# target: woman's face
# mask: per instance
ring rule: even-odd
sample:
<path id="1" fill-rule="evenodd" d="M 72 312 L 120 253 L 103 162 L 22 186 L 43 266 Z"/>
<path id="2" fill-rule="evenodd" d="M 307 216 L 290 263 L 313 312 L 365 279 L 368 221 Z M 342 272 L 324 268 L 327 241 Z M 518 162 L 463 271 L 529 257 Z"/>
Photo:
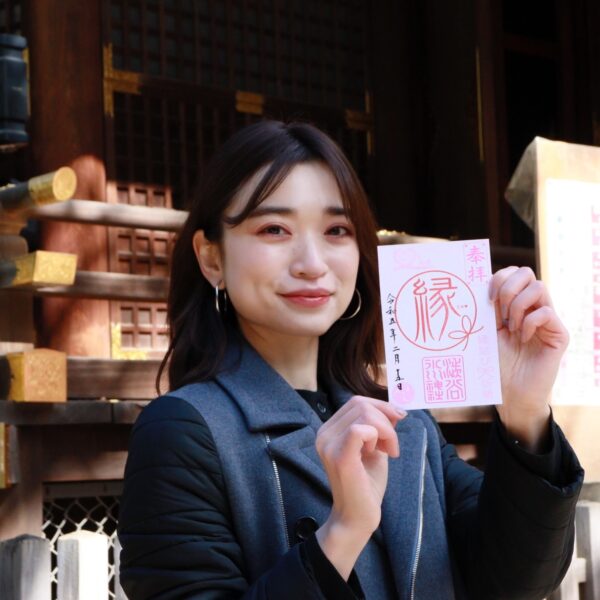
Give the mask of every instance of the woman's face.
<path id="1" fill-rule="evenodd" d="M 275 191 L 268 197 L 240 224 L 234 227 L 225 227 L 220 252 L 224 287 L 237 314 L 240 326 L 247 339 L 272 334 L 312 337 L 323 335 L 345 311 L 353 298 L 359 263 L 359 252 L 352 225 L 346 215 L 337 182 L 329 169 L 320 162 L 297 164 Z M 226 211 L 226 217 L 240 213 L 256 183 L 250 181 Z"/>

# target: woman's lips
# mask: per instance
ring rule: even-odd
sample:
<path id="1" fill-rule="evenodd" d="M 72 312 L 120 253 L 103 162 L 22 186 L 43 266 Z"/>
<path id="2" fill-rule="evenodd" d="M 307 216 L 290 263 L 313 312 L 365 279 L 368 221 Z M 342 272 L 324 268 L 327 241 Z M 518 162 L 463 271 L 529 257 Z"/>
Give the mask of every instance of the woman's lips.
<path id="1" fill-rule="evenodd" d="M 299 292 L 298 293 L 282 294 L 282 297 L 295 304 L 306 307 L 318 307 L 324 305 L 329 301 L 331 294 L 328 292 L 305 292 L 307 293 Z"/>

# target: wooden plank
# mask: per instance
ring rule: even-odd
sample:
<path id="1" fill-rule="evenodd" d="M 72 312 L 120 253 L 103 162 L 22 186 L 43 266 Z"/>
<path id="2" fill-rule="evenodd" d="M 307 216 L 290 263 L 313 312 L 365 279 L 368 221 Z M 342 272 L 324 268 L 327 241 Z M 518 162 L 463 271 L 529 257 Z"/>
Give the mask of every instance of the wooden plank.
<path id="1" fill-rule="evenodd" d="M 113 414 L 110 402 L 102 401 L 69 401 L 65 403 L 25 403 L 9 401 L 0 401 L 0 421 L 9 424 L 20 426 L 25 425 L 40 426 L 63 425 L 108 424 L 113 422 Z"/>
<path id="2" fill-rule="evenodd" d="M 593 502 L 583 501 L 578 503 L 576 515 L 577 539 L 577 552 L 580 557 L 585 558 L 586 563 L 585 568 L 585 583 L 583 586 L 583 593 L 580 600 L 597 600 L 600 596 L 600 502 Z"/>
<path id="3" fill-rule="evenodd" d="M 90 425 L 130 425 L 134 423 L 142 410 L 150 400 L 138 401 L 73 400 L 64 403 L 20 403 L 9 401 L 0 401 L 0 420 L 4 426 L 35 426 Z M 11 478 L 14 484 L 19 478 L 17 464 Z M 16 460 L 9 457 L 11 464 Z"/>
<path id="4" fill-rule="evenodd" d="M 67 363 L 67 386 L 69 398 L 83 399 L 88 398 L 145 399 L 151 399 L 157 395 L 154 384 L 160 361 L 156 360 L 121 360 L 99 359 L 83 357 L 69 357 Z M 166 381 L 162 380 L 162 390 L 167 388 Z"/>
<path id="5" fill-rule="evenodd" d="M 85 200 L 70 200 L 63 203 L 41 207 L 34 209 L 27 215 L 32 218 L 48 221 L 60 221 L 146 229 L 176 232 L 180 230 L 188 215 L 187 211 L 182 211 L 173 209 L 108 203 Z"/>
<path id="6" fill-rule="evenodd" d="M 104 534 L 83 530 L 60 536 L 57 545 L 58 561 L 58 597 L 62 600 L 106 600 L 108 596 L 108 537 Z"/>
<path id="7" fill-rule="evenodd" d="M 6 489 L 18 482 L 19 466 L 19 461 L 17 441 L 17 434 L 15 426 L 0 422 L 0 489 Z"/>
<path id="8" fill-rule="evenodd" d="M 112 403 L 112 418 L 114 424 L 128 425 L 134 423 L 142 410 L 151 401 L 123 401 L 121 402 L 116 402 Z"/>
<path id="9" fill-rule="evenodd" d="M 58 285 L 44 286 L 36 285 L 13 288 L 14 293 L 19 293 L 23 290 L 33 292 L 36 296 L 47 297 L 84 298 L 151 302 L 163 302 L 167 299 L 168 293 L 169 280 L 163 277 L 89 271 L 77 271 L 73 284 L 68 286 L 64 285 Z"/>
<path id="10" fill-rule="evenodd" d="M 535 272 L 536 268 L 536 259 L 535 250 L 532 248 L 517 247 L 493 245 L 490 248 L 491 260 L 494 265 L 503 267 L 512 265 L 523 266 L 530 266 Z"/>
<path id="11" fill-rule="evenodd" d="M 51 556 L 49 540 L 30 535 L 23 535 L 0 543 L 0 588 L 3 598 L 14 600 L 51 600 Z"/>

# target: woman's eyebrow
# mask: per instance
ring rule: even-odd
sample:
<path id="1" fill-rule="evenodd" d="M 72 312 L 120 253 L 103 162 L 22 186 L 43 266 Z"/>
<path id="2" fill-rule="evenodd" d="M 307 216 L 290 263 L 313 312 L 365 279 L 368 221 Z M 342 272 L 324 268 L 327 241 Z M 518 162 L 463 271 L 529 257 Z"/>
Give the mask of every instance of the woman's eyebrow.
<path id="1" fill-rule="evenodd" d="M 296 209 L 286 207 L 268 206 L 258 206 L 249 214 L 247 218 L 255 218 L 270 214 L 285 215 L 293 215 L 297 213 Z M 326 214 L 334 216 L 347 216 L 346 208 L 337 206 L 329 206 L 324 211 Z"/>

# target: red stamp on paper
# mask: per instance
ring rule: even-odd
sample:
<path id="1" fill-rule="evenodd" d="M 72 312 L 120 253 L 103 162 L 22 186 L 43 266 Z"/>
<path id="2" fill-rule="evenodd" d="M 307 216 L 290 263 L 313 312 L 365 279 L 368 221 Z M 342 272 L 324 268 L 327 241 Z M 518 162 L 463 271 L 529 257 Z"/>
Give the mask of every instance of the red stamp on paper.
<path id="1" fill-rule="evenodd" d="M 466 384 L 463 357 L 459 355 L 457 356 L 440 356 L 423 358 L 422 363 L 425 403 L 433 403 L 462 402 L 466 401 Z"/>
<path id="2" fill-rule="evenodd" d="M 413 387 L 408 383 L 405 382 L 400 384 L 396 384 L 392 389 L 392 398 L 395 404 L 400 405 L 410 404 L 414 400 L 415 396 L 415 391 Z"/>
<path id="3" fill-rule="evenodd" d="M 477 326 L 477 303 L 469 284 L 453 273 L 439 270 L 428 270 L 409 278 L 400 289 L 396 297 L 394 308 L 396 322 L 401 333 L 410 343 L 425 350 L 444 351 L 463 344 L 462 351 L 467 348 L 470 337 L 484 328 Z"/>

